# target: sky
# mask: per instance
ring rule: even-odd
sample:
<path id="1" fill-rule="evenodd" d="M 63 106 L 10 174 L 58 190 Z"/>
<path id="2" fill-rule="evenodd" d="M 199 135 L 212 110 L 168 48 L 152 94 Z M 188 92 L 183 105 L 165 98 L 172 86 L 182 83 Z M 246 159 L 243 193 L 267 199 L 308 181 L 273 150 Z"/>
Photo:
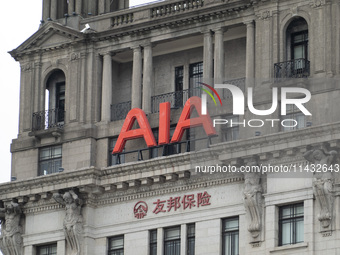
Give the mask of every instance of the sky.
<path id="1" fill-rule="evenodd" d="M 19 103 L 20 71 L 19 63 L 14 60 L 7 52 L 16 48 L 38 30 L 42 14 L 42 0 L 17 0 L 13 1 L 1 1 L 0 7 L 3 11 L 0 17 L 0 22 L 2 33 L 2 37 L 0 40 L 0 70 L 2 98 L 0 101 L 0 115 L 3 118 L 0 125 L 0 157 L 1 161 L 0 174 L 0 183 L 6 182 L 10 181 L 11 158 L 10 149 L 10 145 L 13 139 L 17 137 L 18 129 Z M 150 0 L 130 0 L 130 6 L 134 6 L 151 2 Z"/>

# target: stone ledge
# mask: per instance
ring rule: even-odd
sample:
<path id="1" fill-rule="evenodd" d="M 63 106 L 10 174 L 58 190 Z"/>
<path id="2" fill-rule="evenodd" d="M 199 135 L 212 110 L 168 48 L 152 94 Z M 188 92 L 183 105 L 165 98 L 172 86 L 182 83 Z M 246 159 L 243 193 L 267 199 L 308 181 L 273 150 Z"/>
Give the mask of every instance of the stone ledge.
<path id="1" fill-rule="evenodd" d="M 283 246 L 275 247 L 274 248 L 269 250 L 270 253 L 273 253 L 283 251 L 290 251 L 298 249 L 307 248 L 308 248 L 308 242 L 302 242 L 304 243 L 300 243 L 291 245 L 287 245 Z"/>

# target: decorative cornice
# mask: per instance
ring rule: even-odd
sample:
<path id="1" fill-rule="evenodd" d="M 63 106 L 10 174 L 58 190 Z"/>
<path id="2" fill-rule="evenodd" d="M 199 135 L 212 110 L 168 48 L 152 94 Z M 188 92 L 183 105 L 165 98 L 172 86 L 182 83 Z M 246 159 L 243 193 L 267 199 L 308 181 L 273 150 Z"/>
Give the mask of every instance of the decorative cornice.
<path id="1" fill-rule="evenodd" d="M 21 203 L 26 203 L 31 212 L 42 210 L 50 210 L 52 205 L 45 205 L 44 201 L 49 200 L 52 194 L 59 191 L 78 187 L 80 193 L 88 199 L 87 204 L 95 207 L 97 203 L 102 204 L 116 202 L 122 199 L 137 199 L 141 190 L 145 196 L 152 196 L 156 192 L 173 192 L 201 187 L 223 184 L 234 181 L 241 181 L 238 179 L 230 180 L 231 176 L 225 179 L 215 180 L 205 175 L 201 180 L 199 175 L 190 176 L 189 172 L 194 171 L 194 165 L 206 164 L 210 162 L 234 165 L 238 162 L 242 164 L 252 157 L 258 157 L 263 164 L 271 163 L 274 165 L 295 163 L 306 164 L 302 155 L 310 145 L 316 146 L 327 143 L 330 148 L 338 149 L 340 144 L 340 122 L 320 126 L 307 128 L 291 132 L 284 132 L 243 140 L 218 144 L 202 151 L 181 154 L 125 164 L 99 169 L 93 167 L 36 177 L 32 179 L 7 183 L 0 185 L 0 200 L 5 201 L 16 199 Z M 311 137 L 313 137 L 313 144 L 311 144 Z"/>

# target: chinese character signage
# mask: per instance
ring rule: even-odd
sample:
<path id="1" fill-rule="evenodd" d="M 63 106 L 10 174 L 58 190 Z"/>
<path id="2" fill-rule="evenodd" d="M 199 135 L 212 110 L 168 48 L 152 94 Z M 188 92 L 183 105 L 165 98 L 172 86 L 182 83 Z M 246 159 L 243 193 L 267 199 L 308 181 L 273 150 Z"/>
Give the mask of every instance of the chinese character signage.
<path id="1" fill-rule="evenodd" d="M 165 213 L 173 211 L 174 213 L 177 209 L 182 208 L 185 210 L 191 209 L 195 207 L 199 208 L 199 207 L 211 205 L 210 201 L 211 195 L 207 194 L 209 193 L 205 191 L 204 192 L 195 194 L 190 194 L 182 196 L 174 197 L 170 197 L 169 199 L 163 200 L 157 199 L 157 201 L 153 202 L 154 206 L 152 212 L 154 214 Z M 148 205 L 143 201 L 139 201 L 134 208 L 134 214 L 137 219 L 141 219 L 147 215 L 148 209 Z"/>

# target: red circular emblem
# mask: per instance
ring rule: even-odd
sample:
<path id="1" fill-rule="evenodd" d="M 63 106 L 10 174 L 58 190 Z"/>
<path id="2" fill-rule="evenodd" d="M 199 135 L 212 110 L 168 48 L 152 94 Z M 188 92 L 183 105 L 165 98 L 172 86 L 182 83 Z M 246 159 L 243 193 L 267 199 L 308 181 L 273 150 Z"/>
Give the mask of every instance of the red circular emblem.
<path id="1" fill-rule="evenodd" d="M 147 215 L 148 208 L 147 204 L 143 201 L 140 201 L 136 203 L 134 207 L 134 216 L 138 219 L 143 219 L 141 218 L 145 218 L 143 217 Z"/>

